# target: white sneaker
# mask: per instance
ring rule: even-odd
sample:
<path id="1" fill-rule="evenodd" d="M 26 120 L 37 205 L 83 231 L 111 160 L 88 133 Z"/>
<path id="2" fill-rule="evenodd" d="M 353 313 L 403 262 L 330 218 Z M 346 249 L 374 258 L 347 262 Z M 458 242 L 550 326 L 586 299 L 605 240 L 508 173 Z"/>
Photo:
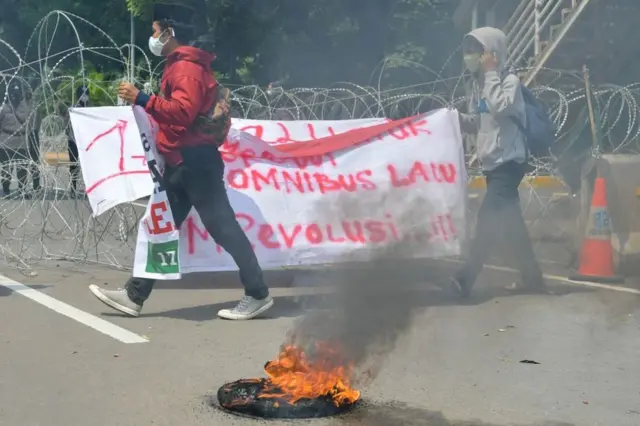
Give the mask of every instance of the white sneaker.
<path id="1" fill-rule="evenodd" d="M 130 300 L 126 289 L 110 290 L 106 290 L 101 288 L 96 285 L 90 285 L 89 288 L 95 297 L 108 306 L 121 312 L 133 317 L 138 317 L 140 313 L 142 306 L 135 303 Z"/>
<path id="2" fill-rule="evenodd" d="M 269 296 L 261 301 L 250 296 L 245 295 L 233 309 L 223 309 L 218 312 L 218 317 L 230 320 L 249 320 L 261 314 L 273 306 L 274 302 L 271 296 Z"/>

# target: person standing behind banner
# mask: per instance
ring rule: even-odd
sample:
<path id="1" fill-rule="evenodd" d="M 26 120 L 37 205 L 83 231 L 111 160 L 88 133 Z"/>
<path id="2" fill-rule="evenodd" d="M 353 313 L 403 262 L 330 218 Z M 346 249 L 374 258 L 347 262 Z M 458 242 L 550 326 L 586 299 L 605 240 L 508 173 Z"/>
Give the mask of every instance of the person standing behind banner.
<path id="1" fill-rule="evenodd" d="M 77 188 L 81 175 L 78 149 L 72 127 L 69 114 L 70 114 L 68 109 L 65 113 L 67 122 L 67 126 L 66 130 L 68 147 L 70 182 L 70 187 L 69 194 L 71 198 L 78 198 L 80 195 Z M 76 89 L 77 102 L 72 106 L 76 108 L 90 107 L 90 98 L 89 89 L 85 84 Z"/>
<path id="2" fill-rule="evenodd" d="M 32 177 L 33 192 L 40 191 L 40 180 L 39 165 L 40 149 L 39 145 L 40 115 L 34 103 L 31 92 L 26 90 L 23 84 L 15 81 L 10 83 L 8 90 L 8 96 L 9 102 L 0 108 L 0 181 L 4 198 L 18 198 L 23 197 L 28 199 L 32 197 L 32 193 L 27 189 L 29 171 Z M 12 178 L 12 174 L 14 163 L 18 180 L 18 191 L 12 194 L 10 188 Z"/>
<path id="3" fill-rule="evenodd" d="M 149 48 L 154 55 L 167 57 L 161 84 L 162 97 L 144 93 L 129 83 L 121 83 L 118 94 L 122 100 L 144 107 L 146 111 L 158 124 L 157 148 L 166 160 L 163 181 L 176 226 L 181 227 L 193 205 L 213 240 L 228 252 L 237 264 L 245 295 L 233 309 L 224 309 L 218 312 L 219 317 L 232 320 L 249 320 L 270 308 L 274 304 L 263 278 L 263 273 L 250 242 L 237 220 L 227 194 L 224 179 L 224 164 L 218 148 L 224 141 L 231 123 L 228 116 L 218 135 L 203 131 L 199 118 L 208 115 L 217 102 L 218 92 L 221 87 L 216 80 L 210 65 L 216 56 L 198 47 L 196 41 L 187 46 L 182 41 L 192 39 L 195 27 L 189 24 L 194 18 L 195 10 L 181 5 L 156 4 L 154 10 L 153 33 L 149 40 Z M 89 288 L 99 300 L 111 307 L 130 316 L 138 316 L 155 283 L 152 279 L 131 277 L 122 290 L 106 290 L 93 285 Z"/>
<path id="4" fill-rule="evenodd" d="M 526 121 L 525 106 L 518 76 L 504 71 L 507 49 L 506 35 L 496 28 L 485 27 L 474 30 L 465 36 L 463 43 L 464 64 L 474 77 L 472 93 L 469 105 L 470 114 L 460 114 L 460 125 L 463 132 L 477 134 L 477 149 L 487 184 L 486 193 L 479 210 L 475 236 L 471 243 L 469 257 L 465 264 L 450 281 L 451 286 L 462 297 L 468 296 L 474 283 L 499 239 L 505 238 L 508 245 L 509 253 L 514 257 L 522 279 L 522 287 L 515 285 L 509 289 L 537 292 L 545 292 L 546 288 L 540 267 L 536 259 L 520 207 L 518 188 L 524 176 L 528 158 L 525 136 L 516 121 L 522 123 Z"/>

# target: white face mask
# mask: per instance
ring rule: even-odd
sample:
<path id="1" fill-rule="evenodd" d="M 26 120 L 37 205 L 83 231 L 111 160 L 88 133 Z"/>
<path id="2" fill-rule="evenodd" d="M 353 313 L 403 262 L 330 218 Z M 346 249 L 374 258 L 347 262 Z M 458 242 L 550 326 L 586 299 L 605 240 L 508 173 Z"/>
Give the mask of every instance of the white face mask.
<path id="1" fill-rule="evenodd" d="M 160 36 L 156 38 L 152 36 L 149 39 L 149 49 L 153 55 L 161 57 L 163 55 L 162 51 L 169 39 L 163 42 L 161 39 L 164 33 L 163 31 Z M 174 36 L 173 28 L 171 30 L 171 35 Z"/>
<path id="2" fill-rule="evenodd" d="M 480 59 L 481 55 L 476 53 L 472 54 L 465 54 L 463 57 L 466 68 L 471 72 L 474 73 L 479 70 L 480 64 Z"/>

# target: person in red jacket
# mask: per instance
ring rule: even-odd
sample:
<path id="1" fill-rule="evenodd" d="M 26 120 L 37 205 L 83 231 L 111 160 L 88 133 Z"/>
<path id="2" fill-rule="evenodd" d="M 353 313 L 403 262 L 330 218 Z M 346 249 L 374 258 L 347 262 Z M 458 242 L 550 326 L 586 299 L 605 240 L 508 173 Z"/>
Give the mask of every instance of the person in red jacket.
<path id="1" fill-rule="evenodd" d="M 159 5 L 155 6 L 153 33 L 149 40 L 149 48 L 153 54 L 166 57 L 166 63 L 161 83 L 162 96 L 145 94 L 130 83 L 122 83 L 117 94 L 125 101 L 144 107 L 146 111 L 158 124 L 157 146 L 166 161 L 163 181 L 177 228 L 183 223 L 192 207 L 196 209 L 205 227 L 214 240 L 232 256 L 239 268 L 240 277 L 245 289 L 245 295 L 235 308 L 218 311 L 218 316 L 226 319 L 237 320 L 251 319 L 273 306 L 273 301 L 265 284 L 262 271 L 250 242 L 237 220 L 227 195 L 224 180 L 224 163 L 218 150 L 216 138 L 209 133 L 197 130 L 196 118 L 209 112 L 215 102 L 218 85 L 210 65 L 216 56 L 192 44 L 187 46 L 181 41 L 193 36 L 193 26 L 182 24 L 193 18 L 193 11 L 179 5 Z M 122 290 L 106 290 L 93 285 L 89 288 L 99 300 L 117 310 L 134 317 L 138 316 L 144 303 L 152 291 L 155 280 L 131 277 Z M 177 20 L 177 15 L 184 15 L 186 10 L 187 16 Z"/>

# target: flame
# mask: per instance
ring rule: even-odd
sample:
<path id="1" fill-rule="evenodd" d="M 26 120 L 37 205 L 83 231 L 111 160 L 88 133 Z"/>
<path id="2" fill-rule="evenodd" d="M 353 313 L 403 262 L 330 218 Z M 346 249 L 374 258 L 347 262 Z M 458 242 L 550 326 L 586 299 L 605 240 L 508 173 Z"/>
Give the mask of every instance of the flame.
<path id="1" fill-rule="evenodd" d="M 338 350 L 325 342 L 315 343 L 315 349 L 313 357 L 308 357 L 300 347 L 295 345 L 286 345 L 282 347 L 278 357 L 265 365 L 265 370 L 267 377 L 263 391 L 259 396 L 263 398 L 277 398 L 293 404 L 302 399 L 312 399 L 324 396 L 329 396 L 336 406 L 355 403 L 360 397 L 360 392 L 350 387 L 350 380 L 353 370 L 353 366 L 343 363 Z"/>

